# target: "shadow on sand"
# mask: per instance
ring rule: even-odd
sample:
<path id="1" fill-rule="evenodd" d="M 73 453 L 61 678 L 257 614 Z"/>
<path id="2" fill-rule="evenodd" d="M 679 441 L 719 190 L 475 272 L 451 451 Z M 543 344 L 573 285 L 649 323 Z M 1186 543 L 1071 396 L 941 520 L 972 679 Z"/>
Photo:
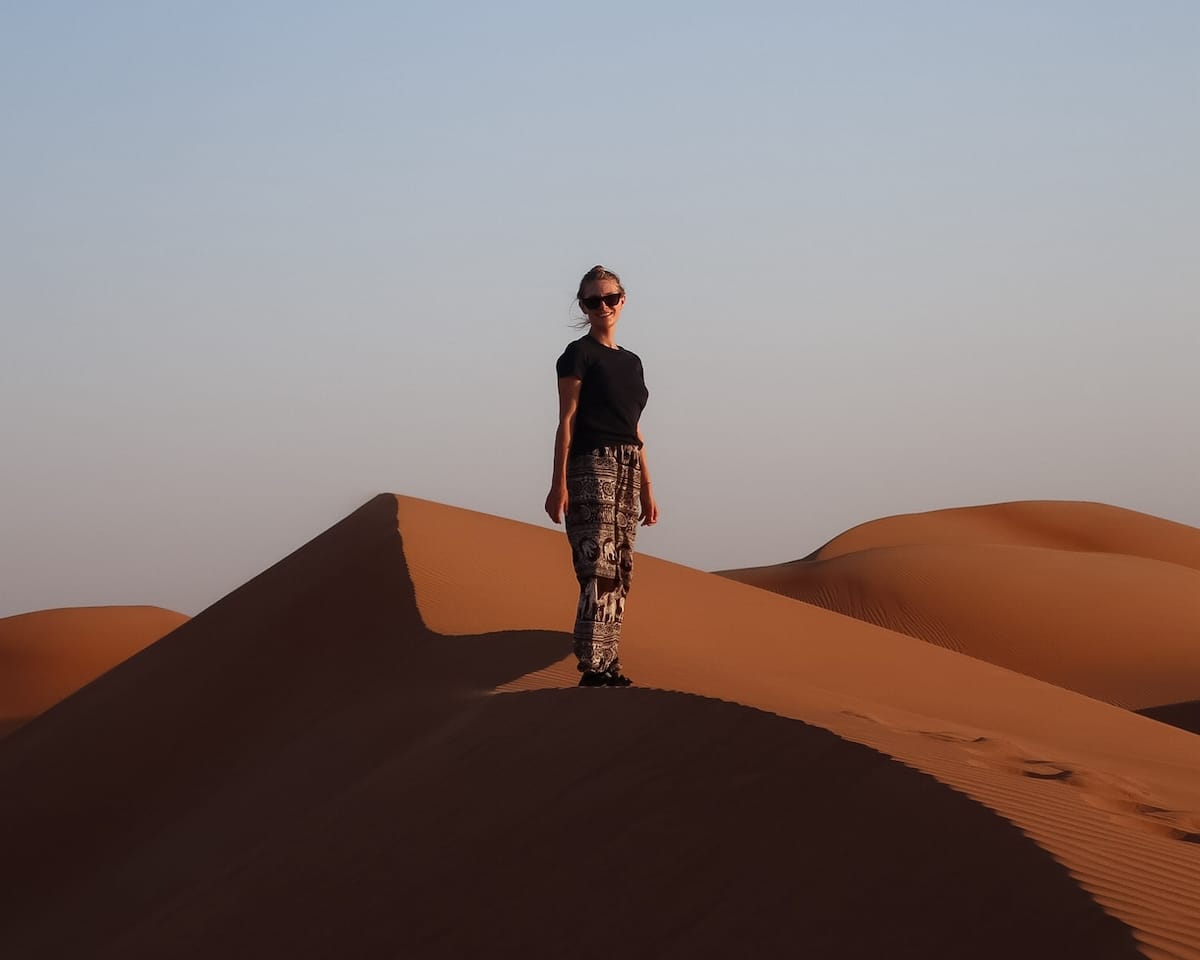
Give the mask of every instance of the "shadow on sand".
<path id="1" fill-rule="evenodd" d="M 568 633 L 529 630 L 446 638 L 428 631 L 419 616 L 391 497 L 379 497 L 151 647 L 0 742 L 0 850 L 0 955 L 21 957 L 404 956 L 715 956 L 1137 957 L 1129 931 L 1102 912 L 1057 863 L 1010 824 L 932 779 L 820 729 L 734 704 L 654 690 L 558 690 L 491 695 L 488 690 L 558 661 L 571 647 Z"/>

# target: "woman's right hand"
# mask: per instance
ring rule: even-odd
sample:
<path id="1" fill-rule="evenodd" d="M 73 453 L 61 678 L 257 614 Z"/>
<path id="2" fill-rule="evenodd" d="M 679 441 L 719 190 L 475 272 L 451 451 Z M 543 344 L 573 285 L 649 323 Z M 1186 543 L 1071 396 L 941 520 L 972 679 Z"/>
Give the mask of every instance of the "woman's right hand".
<path id="1" fill-rule="evenodd" d="M 546 513 L 555 524 L 560 523 L 567 509 L 568 497 L 566 485 L 552 487 L 546 499 L 545 506 Z"/>

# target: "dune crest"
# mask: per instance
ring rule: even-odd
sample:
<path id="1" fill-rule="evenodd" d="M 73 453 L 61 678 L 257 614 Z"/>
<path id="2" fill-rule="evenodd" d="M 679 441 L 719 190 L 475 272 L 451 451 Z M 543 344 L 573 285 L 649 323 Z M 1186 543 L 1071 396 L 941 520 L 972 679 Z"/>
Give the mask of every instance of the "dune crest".
<path id="1" fill-rule="evenodd" d="M 1078 501 L 1017 501 L 899 515 L 865 522 L 835 537 L 804 560 L 824 560 L 869 549 L 919 544 L 1001 544 L 1089 552 L 1114 553 L 1164 561 L 1200 569 L 1200 530 L 1158 517 L 1101 503 Z"/>

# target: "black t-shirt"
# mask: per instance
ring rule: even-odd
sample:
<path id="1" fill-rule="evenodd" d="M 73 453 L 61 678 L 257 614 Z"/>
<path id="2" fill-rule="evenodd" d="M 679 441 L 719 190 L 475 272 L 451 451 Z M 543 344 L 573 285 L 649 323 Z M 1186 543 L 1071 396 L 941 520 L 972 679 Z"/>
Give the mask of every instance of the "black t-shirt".
<path id="1" fill-rule="evenodd" d="M 556 365 L 558 377 L 578 377 L 582 382 L 570 448 L 570 454 L 586 452 L 600 447 L 627 444 L 642 446 L 637 436 L 638 421 L 648 399 L 642 364 L 637 355 L 625 349 L 606 347 L 587 334 L 567 345 Z"/>

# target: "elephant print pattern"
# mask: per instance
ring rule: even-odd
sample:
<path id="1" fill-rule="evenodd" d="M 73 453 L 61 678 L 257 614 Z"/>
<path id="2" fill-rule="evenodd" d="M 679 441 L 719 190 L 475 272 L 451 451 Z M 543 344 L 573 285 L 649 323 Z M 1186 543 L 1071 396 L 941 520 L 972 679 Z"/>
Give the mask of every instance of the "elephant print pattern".
<path id="1" fill-rule="evenodd" d="M 634 545 L 639 517 L 641 476 L 639 447 L 631 445 L 602 448 L 570 457 L 567 467 L 568 500 L 565 524 L 580 592 L 573 635 L 574 649 L 581 671 L 619 670 L 618 648 L 625 604 L 631 583 Z"/>

